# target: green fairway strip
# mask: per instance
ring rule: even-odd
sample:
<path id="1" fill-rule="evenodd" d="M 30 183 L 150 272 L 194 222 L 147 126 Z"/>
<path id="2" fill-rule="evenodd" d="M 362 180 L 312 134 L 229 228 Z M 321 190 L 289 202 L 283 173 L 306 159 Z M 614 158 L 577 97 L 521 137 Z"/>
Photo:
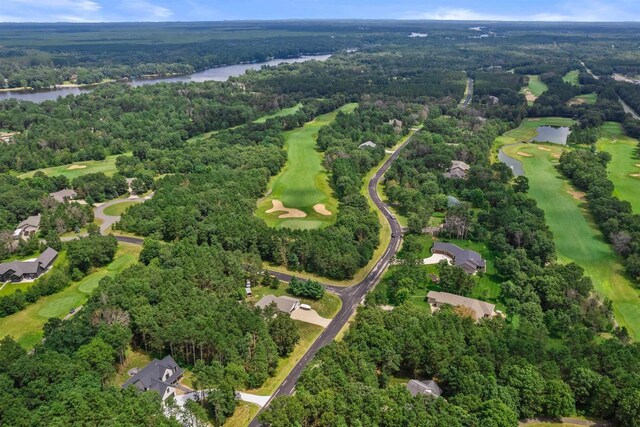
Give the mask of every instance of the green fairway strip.
<path id="1" fill-rule="evenodd" d="M 57 176 L 61 175 L 65 176 L 69 179 L 73 179 L 80 176 L 88 174 L 101 172 L 108 176 L 113 176 L 117 171 L 116 164 L 116 159 L 119 155 L 106 156 L 105 160 L 99 161 L 85 161 L 69 164 L 41 169 L 25 173 L 18 176 L 20 178 L 31 178 L 38 170 L 48 176 Z M 131 153 L 120 154 L 123 155 L 131 155 Z"/>
<path id="2" fill-rule="evenodd" d="M 544 210 L 547 223 L 553 233 L 559 262 L 575 262 L 585 268 L 585 274 L 591 278 L 597 291 L 612 301 L 615 318 L 621 326 L 626 326 L 631 336 L 635 339 L 640 338 L 640 293 L 624 275 L 624 269 L 611 247 L 605 240 L 586 209 L 585 201 L 577 199 L 569 193 L 572 189 L 556 169 L 557 157 L 562 151 L 561 147 L 549 145 L 518 144 L 504 148 L 506 154 L 522 162 L 530 185 L 529 195 L 536 200 L 539 207 Z M 519 156 L 518 152 L 526 153 L 531 157 Z"/>
<path id="3" fill-rule="evenodd" d="M 570 71 L 564 76 L 563 77 L 563 81 L 567 83 L 569 83 L 575 86 L 579 86 L 579 70 L 574 70 Z"/>
<path id="4" fill-rule="evenodd" d="M 332 190 L 329 184 L 327 174 L 322 165 L 323 154 L 316 150 L 316 143 L 318 132 L 320 128 L 331 123 L 340 111 L 347 113 L 352 112 L 358 105 L 354 103 L 344 106 L 330 113 L 322 115 L 300 128 L 284 132 L 285 141 L 285 147 L 288 157 L 287 163 L 280 173 L 270 181 L 268 196 L 259 201 L 257 215 L 265 220 L 269 226 L 303 229 L 319 228 L 335 222 L 338 203 L 332 196 Z M 265 212 L 272 208 L 274 200 L 279 201 L 287 208 L 297 209 L 307 215 L 301 218 L 278 218 L 286 212 L 281 211 L 269 213 Z M 332 215 L 321 215 L 314 210 L 315 204 L 323 204 Z"/>
<path id="5" fill-rule="evenodd" d="M 600 133 L 600 137 L 597 143 L 598 150 L 605 151 L 611 154 L 612 159 L 608 166 L 609 178 L 614 184 L 614 195 L 620 199 L 631 203 L 634 213 L 640 213 L 640 176 L 632 176 L 640 173 L 640 159 L 638 155 L 638 140 L 625 135 L 621 124 L 614 122 L 606 122 L 601 128 Z"/>

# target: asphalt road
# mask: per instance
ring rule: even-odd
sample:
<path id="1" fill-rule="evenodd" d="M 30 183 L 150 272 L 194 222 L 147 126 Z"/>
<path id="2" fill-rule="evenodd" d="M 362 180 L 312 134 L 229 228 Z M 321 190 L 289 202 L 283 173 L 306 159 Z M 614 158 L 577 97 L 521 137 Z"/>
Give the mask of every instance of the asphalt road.
<path id="1" fill-rule="evenodd" d="M 474 80 L 471 78 L 467 78 L 467 86 L 466 95 L 462 102 L 461 101 L 461 106 L 462 108 L 466 108 L 471 102 L 473 96 L 474 88 Z"/>
<path id="2" fill-rule="evenodd" d="M 401 150 L 413 139 L 409 138 L 406 142 L 401 145 L 387 160 L 370 181 L 368 185 L 368 191 L 371 198 L 390 224 L 393 237 L 382 256 L 366 277 L 359 283 L 350 287 L 339 287 L 324 285 L 331 291 L 339 295 L 342 301 L 341 309 L 284 380 L 271 398 L 292 394 L 299 377 L 306 366 L 314 357 L 319 349 L 333 341 L 356 310 L 359 304 L 363 302 L 367 293 L 377 284 L 392 259 L 400 248 L 402 237 L 402 228 L 397 220 L 388 207 L 380 198 L 376 190 L 379 181 L 394 161 L 399 155 Z M 283 273 L 271 272 L 277 277 L 286 281 L 292 277 Z M 261 426 L 256 416 L 249 425 L 253 427 Z"/>

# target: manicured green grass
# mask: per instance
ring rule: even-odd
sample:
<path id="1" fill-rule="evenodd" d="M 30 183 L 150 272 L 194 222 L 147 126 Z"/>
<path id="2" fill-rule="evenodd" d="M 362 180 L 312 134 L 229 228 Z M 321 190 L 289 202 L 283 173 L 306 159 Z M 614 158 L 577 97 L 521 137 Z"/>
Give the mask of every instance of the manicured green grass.
<path id="1" fill-rule="evenodd" d="M 277 296 L 281 296 L 285 295 L 301 299 L 301 303 L 310 305 L 320 316 L 327 318 L 333 318 L 339 310 L 341 306 L 341 300 L 335 295 L 326 291 L 324 296 L 319 300 L 297 297 L 287 292 L 288 286 L 287 284 L 282 283 L 278 289 L 273 289 L 269 287 L 261 286 L 252 287 L 253 296 L 251 297 L 251 301 L 256 302 L 260 300 L 263 296 L 271 294 Z"/>
<path id="2" fill-rule="evenodd" d="M 137 261 L 141 249 L 139 245 L 119 243 L 118 251 L 113 262 L 107 266 L 97 270 L 80 281 L 73 283 L 62 291 L 55 294 L 41 298 L 35 303 L 17 313 L 0 319 L 0 338 L 9 335 L 13 336 L 24 348 L 31 348 L 42 339 L 42 327 L 50 317 L 64 317 L 72 309 L 85 303 L 90 293 L 98 286 L 100 279 L 107 276 L 114 276 Z"/>
<path id="3" fill-rule="evenodd" d="M 529 80 L 528 85 L 522 88 L 521 91 L 525 96 L 529 95 L 527 100 L 529 105 L 532 105 L 536 97 L 538 97 L 548 89 L 548 87 L 545 83 L 541 81 L 539 75 L 528 75 Z"/>
<path id="4" fill-rule="evenodd" d="M 576 69 L 576 70 L 569 71 L 564 77 L 563 75 L 563 81 L 567 83 L 569 83 L 575 86 L 579 86 L 579 75 L 580 71 Z"/>
<path id="5" fill-rule="evenodd" d="M 594 93 L 590 93 L 576 96 L 569 100 L 568 103 L 570 105 L 574 105 L 587 104 L 591 105 L 596 103 L 597 99 L 597 93 L 593 92 Z"/>
<path id="6" fill-rule="evenodd" d="M 278 364 L 275 376 L 268 378 L 260 389 L 247 390 L 247 392 L 260 395 L 272 395 L 278 387 L 298 362 L 321 333 L 323 329 L 322 327 L 301 321 L 294 320 L 299 331 L 300 335 L 300 340 L 290 355 L 286 358 L 280 358 Z"/>
<path id="7" fill-rule="evenodd" d="M 559 262 L 575 262 L 585 268 L 585 274 L 592 279 L 596 290 L 613 302 L 614 315 L 621 326 L 626 326 L 631 336 L 636 340 L 640 335 L 640 293 L 625 276 L 623 268 L 611 247 L 605 240 L 586 209 L 585 200 L 579 200 L 568 192 L 573 190 L 556 169 L 557 159 L 563 148 L 553 145 L 519 144 L 505 148 L 505 153 L 522 161 L 530 186 L 529 194 L 537 201 L 539 207 L 544 210 L 547 223 L 553 233 Z M 528 153 L 530 157 L 518 156 L 517 152 Z"/>
<path id="8" fill-rule="evenodd" d="M 43 172 L 46 176 L 57 176 L 62 175 L 71 180 L 77 177 L 88 174 L 101 172 L 108 176 L 114 175 L 117 171 L 115 164 L 116 158 L 121 155 L 113 155 L 111 156 L 107 156 L 105 160 L 99 161 L 86 161 L 46 168 L 24 173 L 18 176 L 20 178 L 29 178 L 39 171 Z M 132 153 L 121 154 L 124 155 L 129 155 Z M 78 166 L 83 166 L 85 167 L 78 168 Z"/>
<path id="9" fill-rule="evenodd" d="M 631 203 L 634 213 L 640 213 L 640 176 L 632 176 L 640 173 L 640 159 L 638 155 L 638 140 L 625 135 L 621 124 L 614 122 L 605 122 L 600 130 L 600 137 L 597 142 L 597 146 L 598 150 L 605 151 L 612 155 L 612 159 L 608 166 L 609 178 L 614 184 L 614 195 L 621 199 Z"/>
<path id="10" fill-rule="evenodd" d="M 263 116 L 254 121 L 257 123 L 264 123 L 269 119 L 286 116 L 295 114 L 297 112 L 302 108 L 302 104 L 300 103 L 292 107 L 285 108 L 274 113 Z"/>
<path id="11" fill-rule="evenodd" d="M 236 404 L 236 408 L 232 416 L 227 419 L 224 424 L 224 427 L 244 427 L 248 426 L 255 416 L 256 416 L 260 409 L 258 405 L 246 402 L 240 401 Z"/>
<path id="12" fill-rule="evenodd" d="M 553 126 L 560 127 L 564 126 L 569 127 L 576 123 L 574 120 L 568 118 L 556 117 L 546 117 L 542 118 L 527 118 L 522 121 L 519 127 L 507 132 L 501 136 L 497 137 L 494 143 L 494 154 L 497 154 L 498 150 L 503 146 L 509 144 L 528 141 L 534 138 L 537 134 L 537 128 L 540 126 Z"/>
<path id="13" fill-rule="evenodd" d="M 105 215 L 112 216 L 121 216 L 130 206 L 134 205 L 139 204 L 139 202 L 125 201 L 120 203 L 114 204 L 104 209 Z"/>
<path id="14" fill-rule="evenodd" d="M 111 384 L 119 387 L 130 378 L 127 372 L 133 368 L 143 368 L 152 361 L 152 357 L 143 351 L 127 349 L 126 356 L 123 364 L 118 367 L 116 374 L 109 382 Z"/>
<path id="15" fill-rule="evenodd" d="M 259 201 L 257 215 L 271 227 L 306 228 L 319 228 L 333 223 L 336 219 L 338 204 L 332 193 L 327 174 L 322 165 L 323 154 L 316 150 L 316 141 L 318 132 L 320 128 L 331 123 L 335 118 L 339 111 L 352 112 L 358 105 L 352 102 L 330 113 L 322 115 L 300 128 L 284 132 L 285 146 L 288 156 L 287 163 L 280 173 L 271 180 L 269 187 L 270 191 L 266 197 Z M 286 212 L 265 212 L 272 208 L 274 199 L 282 202 L 284 207 L 300 210 L 307 215 L 303 218 L 278 218 Z M 321 215 L 314 210 L 315 204 L 324 204 L 331 215 Z"/>

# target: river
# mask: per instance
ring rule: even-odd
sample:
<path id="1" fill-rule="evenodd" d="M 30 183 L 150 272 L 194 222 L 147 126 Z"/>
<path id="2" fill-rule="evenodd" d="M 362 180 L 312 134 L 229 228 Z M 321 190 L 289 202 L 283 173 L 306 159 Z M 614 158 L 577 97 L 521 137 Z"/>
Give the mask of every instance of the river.
<path id="1" fill-rule="evenodd" d="M 191 82 L 220 81 L 225 81 L 232 77 L 238 76 L 243 74 L 248 70 L 258 70 L 264 66 L 275 66 L 285 63 L 297 63 L 312 60 L 324 61 L 330 57 L 330 54 L 323 55 L 311 55 L 294 58 L 284 59 L 275 59 L 260 63 L 240 64 L 211 68 L 193 74 L 163 78 L 136 79 L 125 83 L 129 85 L 135 87 L 160 83 Z M 38 103 L 48 100 L 56 100 L 59 96 L 75 95 L 90 92 L 98 86 L 87 86 L 83 87 L 66 87 L 48 90 L 36 91 L 0 91 L 0 101 L 8 99 L 15 99 L 35 102 Z"/>

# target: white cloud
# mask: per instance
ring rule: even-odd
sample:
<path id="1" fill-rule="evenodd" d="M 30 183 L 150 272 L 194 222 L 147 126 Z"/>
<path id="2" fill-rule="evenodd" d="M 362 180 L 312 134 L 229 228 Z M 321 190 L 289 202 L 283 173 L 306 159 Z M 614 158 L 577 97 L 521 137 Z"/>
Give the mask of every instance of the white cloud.
<path id="1" fill-rule="evenodd" d="M 173 12 L 168 8 L 154 4 L 146 0 L 131 0 L 123 3 L 124 8 L 141 14 L 140 18 L 143 20 L 149 20 L 154 21 L 166 19 L 173 15 Z"/>
<path id="2" fill-rule="evenodd" d="M 15 3 L 34 6 L 38 8 L 57 9 L 82 11 L 91 12 L 99 11 L 102 7 L 99 3 L 91 0 L 48 0 L 44 1 L 40 0 L 4 0 L 10 3 Z"/>
<path id="3" fill-rule="evenodd" d="M 463 8 L 456 8 L 440 7 L 428 12 L 408 13 L 404 15 L 404 19 L 416 19 L 439 20 L 466 20 L 473 21 L 496 20 L 511 20 L 514 18 L 495 14 L 485 13 Z"/>

